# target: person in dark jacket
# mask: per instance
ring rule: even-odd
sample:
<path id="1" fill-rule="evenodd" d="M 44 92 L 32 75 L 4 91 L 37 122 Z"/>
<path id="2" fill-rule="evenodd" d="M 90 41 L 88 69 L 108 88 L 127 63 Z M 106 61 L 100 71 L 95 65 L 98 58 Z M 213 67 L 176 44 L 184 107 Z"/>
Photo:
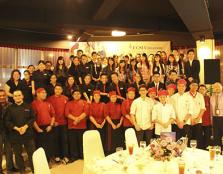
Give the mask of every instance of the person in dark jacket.
<path id="1" fill-rule="evenodd" d="M 199 60 L 195 59 L 195 53 L 193 49 L 189 49 L 191 50 L 188 50 L 187 54 L 188 60 L 185 64 L 184 70 L 185 68 L 185 74 L 188 81 L 190 82 L 195 79 L 196 81 L 197 79 L 199 84 L 200 80 L 199 76 L 200 70 L 200 64 Z"/>
<path id="2" fill-rule="evenodd" d="M 35 149 L 33 137 L 33 124 L 35 120 L 34 112 L 33 111 L 30 105 L 23 102 L 24 97 L 21 90 L 17 90 L 13 92 L 13 98 L 15 102 L 15 103 L 9 106 L 6 112 L 5 123 L 6 126 L 9 131 L 9 139 L 12 144 L 13 150 L 15 154 L 15 160 L 20 172 L 20 174 L 24 174 L 25 172 L 24 160 L 22 156 L 23 149 L 23 145 L 24 146 L 27 152 L 29 161 L 31 166 L 31 168 L 33 171 L 32 156 Z"/>

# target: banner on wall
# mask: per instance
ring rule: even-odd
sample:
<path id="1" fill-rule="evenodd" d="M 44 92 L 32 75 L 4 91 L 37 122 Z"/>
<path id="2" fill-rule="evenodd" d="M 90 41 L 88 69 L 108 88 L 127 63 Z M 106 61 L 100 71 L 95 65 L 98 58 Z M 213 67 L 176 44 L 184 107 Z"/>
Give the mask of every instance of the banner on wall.
<path id="1" fill-rule="evenodd" d="M 168 55 L 170 52 L 170 41 L 101 41 L 99 42 L 81 42 L 73 43 L 72 47 L 71 48 L 71 52 L 77 53 L 76 52 L 76 50 L 81 49 L 87 54 L 91 55 L 91 52 L 96 51 L 100 53 L 102 55 L 107 57 L 115 55 L 123 56 L 122 55 L 130 54 L 130 53 L 134 56 L 138 53 L 146 53 L 147 55 L 151 54 L 155 54 L 158 51 L 165 51 Z"/>

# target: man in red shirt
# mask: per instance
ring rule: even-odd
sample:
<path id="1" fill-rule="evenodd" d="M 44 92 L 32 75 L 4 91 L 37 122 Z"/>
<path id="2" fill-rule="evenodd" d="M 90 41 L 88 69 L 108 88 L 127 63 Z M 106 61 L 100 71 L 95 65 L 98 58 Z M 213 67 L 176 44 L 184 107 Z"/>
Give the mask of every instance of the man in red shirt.
<path id="1" fill-rule="evenodd" d="M 121 105 L 117 103 L 117 95 L 115 91 L 111 91 L 110 93 L 109 91 L 110 102 L 106 104 L 105 109 L 105 117 L 108 123 L 107 138 L 107 147 L 106 149 L 108 153 L 112 153 L 115 152 L 116 147 L 124 146 L 123 145 L 124 140 L 123 137 L 124 137 L 123 132 L 122 126 L 123 118 L 121 112 Z"/>
<path id="2" fill-rule="evenodd" d="M 70 154 L 70 162 L 72 162 L 79 159 L 83 159 L 83 134 L 86 129 L 87 129 L 86 118 L 89 112 L 89 106 L 86 101 L 82 100 L 81 97 L 81 93 L 79 88 L 75 88 L 72 94 L 73 100 L 69 101 L 66 106 L 65 109 L 65 114 L 68 119 L 68 138 Z"/>
<path id="3" fill-rule="evenodd" d="M 101 138 L 103 146 L 104 148 L 105 146 L 105 135 L 106 131 L 105 126 L 106 120 L 104 115 L 104 111 L 105 105 L 103 102 L 100 102 L 100 91 L 97 90 L 93 92 L 93 103 L 91 103 L 90 107 L 89 116 L 91 123 L 91 129 L 95 129 L 99 131 Z"/>
<path id="4" fill-rule="evenodd" d="M 201 84 L 200 86 L 199 84 L 199 91 L 204 97 L 206 110 L 205 111 L 202 118 L 202 126 L 203 136 L 203 140 L 202 144 L 203 148 L 205 148 L 209 146 L 210 145 L 211 145 L 212 126 L 211 122 L 210 107 L 210 97 L 206 95 L 207 90 L 205 85 Z"/>
<path id="5" fill-rule="evenodd" d="M 36 91 L 36 95 L 37 95 L 36 99 L 32 102 L 32 107 L 36 116 L 36 120 L 34 123 L 34 127 L 36 131 L 36 146 L 39 147 L 43 147 L 43 148 L 45 151 L 48 162 L 53 156 L 54 154 L 53 146 L 54 148 L 53 135 L 53 130 L 52 130 L 55 120 L 55 111 L 53 107 L 49 102 L 45 101 L 45 100 L 47 96 L 46 90 L 43 88 L 38 88 Z"/>
<path id="6" fill-rule="evenodd" d="M 125 133 L 125 130 L 131 127 L 134 127 L 134 124 L 133 126 L 130 114 L 130 108 L 133 101 L 135 97 L 135 88 L 131 87 L 127 89 L 127 99 L 123 101 L 121 108 L 123 117 L 123 128 Z"/>
<path id="7" fill-rule="evenodd" d="M 50 104 L 51 103 L 55 111 L 55 121 L 54 126 L 55 144 L 55 156 L 56 156 L 55 160 L 56 162 L 60 162 L 61 158 L 63 163 L 67 164 L 69 160 L 68 159 L 68 147 L 67 128 L 67 119 L 65 116 L 65 108 L 67 101 L 68 103 L 68 99 L 66 96 L 62 95 L 63 89 L 61 85 L 57 83 L 54 89 L 54 95 L 50 96 L 47 100 Z"/>

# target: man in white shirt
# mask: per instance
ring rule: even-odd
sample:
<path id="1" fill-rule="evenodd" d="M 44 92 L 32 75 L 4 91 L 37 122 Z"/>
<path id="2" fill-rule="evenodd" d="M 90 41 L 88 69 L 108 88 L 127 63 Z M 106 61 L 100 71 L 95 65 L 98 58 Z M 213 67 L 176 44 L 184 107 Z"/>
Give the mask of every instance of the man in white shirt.
<path id="1" fill-rule="evenodd" d="M 203 139 L 202 132 L 202 117 L 206 109 L 205 107 L 205 103 L 203 95 L 198 92 L 197 93 L 198 87 L 198 81 L 194 79 L 193 79 L 190 84 L 190 91 L 187 92 L 187 95 L 191 98 L 192 102 L 193 109 L 191 110 L 193 111 L 192 114 L 191 119 L 190 117 L 191 127 L 192 137 L 190 138 L 197 140 L 197 146 L 198 148 L 202 148 L 202 137 Z"/>
<path id="2" fill-rule="evenodd" d="M 213 88 L 214 94 L 211 96 L 210 101 L 210 110 L 212 118 L 213 127 L 214 141 L 215 145 L 221 146 L 223 145 L 221 141 L 221 140 L 223 136 L 223 99 L 222 84 L 220 82 L 216 82 L 213 86 Z"/>
<path id="3" fill-rule="evenodd" d="M 159 101 L 156 105 L 154 105 L 152 112 L 152 120 L 155 124 L 155 133 L 156 137 L 160 137 L 160 133 L 163 132 L 170 132 L 172 131 L 172 127 L 171 125 L 175 120 L 175 113 L 174 109 L 172 105 L 167 103 L 166 101 L 167 97 L 167 92 L 166 90 L 162 90 L 158 92 L 159 99 L 160 103 Z"/>
<path id="4" fill-rule="evenodd" d="M 153 133 L 152 128 L 153 130 L 153 125 L 151 115 L 152 114 L 153 102 L 150 98 L 146 96 L 147 94 L 147 89 L 145 85 L 141 85 L 139 88 L 139 91 L 140 97 L 134 100 L 131 106 L 130 111 L 131 116 L 136 130 L 136 137 L 137 135 L 138 142 L 143 141 L 143 140 L 148 142 L 149 143 L 151 138 L 152 138 Z"/>
<path id="5" fill-rule="evenodd" d="M 190 120 L 191 116 L 193 113 L 192 99 L 185 93 L 186 87 L 187 82 L 183 79 L 179 79 L 181 80 L 178 80 L 177 85 L 178 93 L 174 94 L 171 98 L 171 101 L 173 105 L 175 112 L 176 116 L 176 120 L 174 125 L 173 126 L 173 131 L 175 131 L 176 132 L 177 140 L 182 137 L 183 137 L 187 136 L 190 140 L 191 136 L 191 124 Z"/>

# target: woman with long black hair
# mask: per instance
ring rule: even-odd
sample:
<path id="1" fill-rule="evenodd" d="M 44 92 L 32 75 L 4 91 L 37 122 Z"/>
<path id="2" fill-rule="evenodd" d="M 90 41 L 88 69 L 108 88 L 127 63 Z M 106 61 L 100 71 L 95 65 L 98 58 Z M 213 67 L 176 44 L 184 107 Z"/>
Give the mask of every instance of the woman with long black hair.
<path id="1" fill-rule="evenodd" d="M 65 64 L 64 58 L 61 56 L 59 56 L 57 60 L 56 66 L 54 70 L 54 73 L 57 77 L 57 82 L 61 84 L 63 87 L 65 84 L 66 80 L 68 76 L 68 70 Z"/>
<path id="2" fill-rule="evenodd" d="M 71 75 L 69 75 L 65 84 L 63 94 L 64 92 L 64 95 L 68 97 L 69 100 L 72 100 L 72 93 L 74 89 L 78 87 L 78 86 L 75 82 L 75 80 L 73 76 Z"/>
<path id="3" fill-rule="evenodd" d="M 144 84 L 148 84 L 150 82 L 151 74 L 151 70 L 150 66 L 146 53 L 143 53 L 141 57 L 141 61 L 137 64 L 137 68 L 138 67 L 140 72 L 142 76 L 142 80 L 146 83 Z"/>
<path id="4" fill-rule="evenodd" d="M 24 102 L 30 104 L 33 100 L 32 90 L 31 79 L 31 75 L 30 71 L 26 70 L 23 72 L 24 78 L 22 80 L 22 92 L 24 96 Z"/>
<path id="5" fill-rule="evenodd" d="M 108 59 L 108 65 L 104 68 L 103 68 L 102 72 L 103 74 L 107 74 L 109 81 L 111 81 L 111 78 L 110 77 L 113 71 L 114 73 L 115 69 L 115 62 L 114 58 L 110 57 Z"/>

